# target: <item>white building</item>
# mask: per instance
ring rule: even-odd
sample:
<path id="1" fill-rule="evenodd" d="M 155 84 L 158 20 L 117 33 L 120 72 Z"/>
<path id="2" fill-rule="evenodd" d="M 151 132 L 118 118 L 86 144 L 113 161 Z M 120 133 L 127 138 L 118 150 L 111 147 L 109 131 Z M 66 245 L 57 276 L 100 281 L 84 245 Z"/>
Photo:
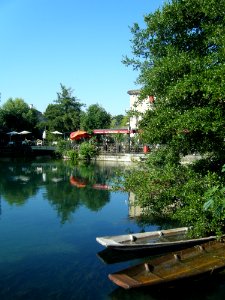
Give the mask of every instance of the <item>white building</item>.
<path id="1" fill-rule="evenodd" d="M 135 114 L 131 117 L 130 118 L 130 129 L 133 130 L 138 129 L 138 125 L 140 120 L 141 120 L 143 115 L 147 110 L 152 109 L 153 109 L 154 97 L 155 96 L 148 96 L 148 98 L 141 100 L 139 99 L 140 91 L 141 90 L 131 90 L 127 92 L 130 96 L 130 111 L 131 111 Z"/>

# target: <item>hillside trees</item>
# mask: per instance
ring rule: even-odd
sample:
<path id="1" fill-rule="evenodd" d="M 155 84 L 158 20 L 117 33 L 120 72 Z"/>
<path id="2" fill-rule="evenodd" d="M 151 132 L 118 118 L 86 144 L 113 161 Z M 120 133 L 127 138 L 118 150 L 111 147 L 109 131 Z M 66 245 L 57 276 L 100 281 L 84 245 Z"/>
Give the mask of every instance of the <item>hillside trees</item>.
<path id="1" fill-rule="evenodd" d="M 193 225 L 199 234 L 223 230 L 223 221 L 225 217 L 225 204 L 223 188 L 224 182 L 224 174 L 221 170 L 225 162 L 224 154 L 225 150 L 225 101 L 224 97 L 225 91 L 225 2 L 221 0 L 172 0 L 165 4 L 162 8 L 151 14 L 145 16 L 146 27 L 142 29 L 135 23 L 131 30 L 133 35 L 132 46 L 134 58 L 125 57 L 123 62 L 139 70 L 138 82 L 142 85 L 141 98 L 143 99 L 148 95 L 154 95 L 156 100 L 154 110 L 149 110 L 145 115 L 141 123 L 142 136 L 146 143 L 153 144 L 159 144 L 160 148 L 152 154 L 143 170 L 133 173 L 126 177 L 126 185 L 135 191 L 137 198 L 141 199 L 142 206 L 151 204 L 151 212 L 162 212 L 163 208 L 174 206 L 172 211 L 167 210 L 167 215 L 189 225 Z M 180 165 L 180 158 L 186 154 L 200 153 L 202 159 L 192 166 L 186 167 Z"/>

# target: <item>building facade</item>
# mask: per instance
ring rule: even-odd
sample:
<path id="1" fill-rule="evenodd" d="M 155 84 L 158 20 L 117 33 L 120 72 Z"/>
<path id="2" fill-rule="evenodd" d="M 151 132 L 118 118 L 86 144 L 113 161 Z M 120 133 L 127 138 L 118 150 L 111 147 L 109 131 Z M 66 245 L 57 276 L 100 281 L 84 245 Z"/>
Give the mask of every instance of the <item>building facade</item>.
<path id="1" fill-rule="evenodd" d="M 130 90 L 127 92 L 130 96 L 130 111 L 134 112 L 133 113 L 133 115 L 130 119 L 129 125 L 131 130 L 135 130 L 138 129 L 138 125 L 143 116 L 143 115 L 147 110 L 152 109 L 153 109 L 154 97 L 155 96 L 148 96 L 146 99 L 142 100 L 139 99 L 140 94 L 140 90 Z"/>

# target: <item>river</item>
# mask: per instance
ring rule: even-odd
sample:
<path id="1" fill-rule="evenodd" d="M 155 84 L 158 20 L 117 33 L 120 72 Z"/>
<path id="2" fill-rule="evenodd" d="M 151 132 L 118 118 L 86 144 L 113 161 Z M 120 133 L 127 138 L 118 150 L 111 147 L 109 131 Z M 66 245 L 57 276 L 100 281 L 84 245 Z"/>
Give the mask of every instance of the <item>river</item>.
<path id="1" fill-rule="evenodd" d="M 167 289 L 157 288 L 153 289 L 147 288 L 127 291 L 117 287 L 108 279 L 108 274 L 119 270 L 139 262 L 141 258 L 124 261 L 113 260 L 113 257 L 104 257 L 104 248 L 95 241 L 97 236 L 124 234 L 131 232 L 135 232 L 155 230 L 159 228 L 158 224 L 142 225 L 136 219 L 138 212 L 131 208 L 129 194 L 121 191 L 115 192 L 109 189 L 119 169 L 130 168 L 130 163 L 117 164 L 110 162 L 94 163 L 90 165 L 81 164 L 74 166 L 69 162 L 58 160 L 50 160 L 38 159 L 31 161 L 24 160 L 4 161 L 0 162 L 0 284 L 0 300 L 34 300 L 111 299 L 155 299 L 159 300 L 172 299 L 225 299 L 225 273 L 206 281 L 188 284 Z"/>

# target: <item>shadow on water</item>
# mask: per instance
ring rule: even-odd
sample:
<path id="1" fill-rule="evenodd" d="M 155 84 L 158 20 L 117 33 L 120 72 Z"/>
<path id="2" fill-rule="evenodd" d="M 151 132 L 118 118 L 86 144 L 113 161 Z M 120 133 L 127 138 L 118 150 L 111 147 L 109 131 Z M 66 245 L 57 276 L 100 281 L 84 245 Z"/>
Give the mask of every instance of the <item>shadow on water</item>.
<path id="1" fill-rule="evenodd" d="M 142 258 L 148 259 L 147 258 L 151 259 L 153 256 L 157 256 L 171 252 L 185 249 L 188 246 L 184 245 L 170 245 L 169 247 L 159 248 L 153 248 L 134 250 L 119 250 L 110 248 L 106 248 L 103 250 L 97 253 L 97 256 L 103 263 L 108 264 L 112 264 L 120 262 Z M 192 243 L 195 244 L 195 242 Z M 189 247 L 191 246 L 190 244 Z"/>
<path id="2" fill-rule="evenodd" d="M 107 248 L 103 250 L 98 252 L 97 255 L 97 256 L 103 263 L 108 264 L 112 264 L 140 258 L 148 257 L 152 254 L 147 250 L 135 251 L 121 251 Z M 153 252 L 152 255 L 154 254 Z"/>

